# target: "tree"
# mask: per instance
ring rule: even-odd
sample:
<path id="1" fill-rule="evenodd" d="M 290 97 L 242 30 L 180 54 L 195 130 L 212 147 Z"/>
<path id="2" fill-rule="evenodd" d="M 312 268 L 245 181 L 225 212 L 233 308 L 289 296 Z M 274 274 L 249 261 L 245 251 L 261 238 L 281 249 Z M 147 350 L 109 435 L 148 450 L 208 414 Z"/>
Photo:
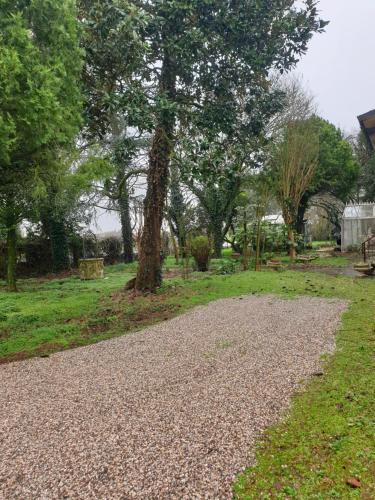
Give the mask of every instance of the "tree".
<path id="1" fill-rule="evenodd" d="M 223 0 L 193 1 L 188 3 L 176 0 L 166 3 L 137 1 L 149 17 L 146 39 L 150 42 L 150 55 L 147 66 L 147 74 L 153 74 L 154 104 L 154 120 L 153 137 L 149 160 L 148 187 L 145 202 L 145 224 L 142 237 L 139 267 L 135 286 L 138 291 L 153 290 L 161 283 L 160 237 L 163 209 L 166 196 L 169 161 L 172 153 L 176 120 L 183 121 L 193 120 L 198 126 L 210 132 L 212 138 L 222 133 L 230 135 L 239 114 L 248 116 L 247 126 L 250 134 L 260 130 L 262 125 L 262 114 L 252 116 L 252 105 L 267 93 L 266 78 L 271 68 L 288 69 L 297 61 L 297 56 L 306 51 L 308 42 L 313 32 L 321 30 L 325 25 L 317 17 L 316 1 L 307 0 L 301 10 L 294 7 L 294 2 L 270 2 L 246 1 L 229 3 Z"/>
<path id="2" fill-rule="evenodd" d="M 64 145 L 72 140 L 76 133 L 80 120 L 80 94 L 78 82 L 81 66 L 81 54 L 78 44 L 74 3 L 70 0 L 46 0 L 22 1 L 0 0 L 0 9 L 2 13 L 0 20 L 0 63 L 1 67 L 0 102 L 0 173 L 2 180 L 0 188 L 0 209 L 1 223 L 5 226 L 7 233 L 8 261 L 8 285 L 11 290 L 16 290 L 15 264 L 16 242 L 16 227 L 20 223 L 29 204 L 36 180 L 41 170 L 50 168 L 48 163 L 50 150 Z"/>
<path id="3" fill-rule="evenodd" d="M 146 173 L 140 153 L 141 149 L 147 147 L 147 141 L 130 136 L 125 129 L 121 134 L 119 130 L 116 135 L 112 137 L 107 158 L 112 165 L 114 170 L 113 174 L 105 179 L 103 186 L 99 188 L 99 192 L 109 200 L 108 209 L 118 211 L 120 219 L 123 248 L 123 257 L 125 263 L 133 262 L 134 257 L 133 250 L 133 235 L 131 215 L 131 181 L 136 182 L 139 176 Z"/>
<path id="4" fill-rule="evenodd" d="M 215 258 L 221 258 L 223 242 L 230 227 L 236 210 L 236 201 L 243 183 L 248 177 L 252 168 L 259 167 L 259 155 L 261 141 L 250 134 L 248 128 L 244 126 L 241 114 L 233 127 L 237 131 L 232 135 L 223 135 L 213 139 L 198 132 L 191 127 L 182 131 L 183 138 L 176 145 L 173 161 L 178 161 L 183 180 L 188 188 L 197 198 L 201 207 L 205 211 L 208 222 L 207 231 L 212 238 Z M 267 113 L 263 110 L 263 119 L 266 119 Z M 256 111 L 257 105 L 255 104 L 252 112 Z M 270 106 L 271 110 L 275 109 L 276 105 Z"/>
<path id="5" fill-rule="evenodd" d="M 221 258 L 223 243 L 231 224 L 235 213 L 236 205 L 236 199 L 240 191 L 241 184 L 241 180 L 240 176 L 234 176 L 226 179 L 222 178 L 205 183 L 199 183 L 191 181 L 188 185 L 199 201 L 207 216 L 209 222 L 208 231 L 213 240 L 213 251 L 214 258 Z"/>
<path id="6" fill-rule="evenodd" d="M 303 196 L 308 188 L 316 172 L 318 163 L 319 147 L 319 137 L 314 123 L 310 120 L 300 120 L 288 124 L 285 128 L 281 141 L 276 144 L 271 161 L 272 169 L 274 173 L 275 185 L 275 194 L 282 210 L 284 220 L 288 227 L 288 233 L 290 248 L 290 257 L 294 260 L 296 253 L 294 230 L 298 214 L 299 207 Z"/>
<path id="7" fill-rule="evenodd" d="M 324 195 L 330 195 L 336 198 L 345 204 L 356 194 L 358 178 L 359 178 L 359 166 L 349 142 L 344 137 L 342 131 L 327 121 L 315 115 L 311 119 L 311 123 L 316 130 L 319 138 L 319 151 L 317 168 L 309 185 L 303 195 L 299 207 L 295 228 L 298 233 L 302 234 L 304 229 L 304 223 L 305 213 L 314 198 L 318 200 Z"/>
<path id="8" fill-rule="evenodd" d="M 95 156 L 89 156 L 86 151 L 83 158 L 80 151 L 76 146 L 62 152 L 54 151 L 49 161 L 50 169 L 44 169 L 40 174 L 40 190 L 35 193 L 31 211 L 27 215 L 29 220 L 42 223 L 44 233 L 50 241 L 53 267 L 54 272 L 70 269 L 70 259 L 69 244 L 71 240 L 82 231 L 82 225 L 87 226 L 92 218 L 92 205 L 91 198 L 94 181 L 100 181 L 114 171 L 111 164 Z"/>

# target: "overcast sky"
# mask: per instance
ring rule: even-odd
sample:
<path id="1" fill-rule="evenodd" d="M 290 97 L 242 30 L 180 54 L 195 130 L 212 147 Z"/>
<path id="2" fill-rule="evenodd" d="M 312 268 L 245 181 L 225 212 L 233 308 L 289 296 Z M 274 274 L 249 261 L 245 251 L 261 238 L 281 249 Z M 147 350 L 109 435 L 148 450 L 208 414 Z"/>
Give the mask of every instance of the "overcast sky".
<path id="1" fill-rule="evenodd" d="M 322 19 L 330 21 L 325 33 L 320 35 L 315 35 L 310 44 L 308 52 L 297 66 L 297 73 L 303 76 L 303 80 L 316 99 L 320 115 L 340 127 L 349 134 L 358 129 L 357 116 L 375 108 L 375 64 L 373 58 L 375 51 L 375 38 L 372 33 L 375 20 L 375 0 L 321 0 L 319 5 Z M 113 214 L 108 214 L 100 212 L 96 231 L 110 231 L 119 229 L 118 218 Z"/>
<path id="2" fill-rule="evenodd" d="M 325 33 L 320 35 L 315 35 L 311 42 L 307 54 L 298 65 L 297 72 L 302 75 L 305 82 L 316 98 L 320 114 L 325 118 L 347 131 L 351 132 L 358 127 L 357 116 L 375 108 L 375 66 L 373 58 L 375 51 L 375 38 L 373 34 L 375 18 L 375 0 L 320 0 L 319 5 L 322 19 L 330 21 Z"/>

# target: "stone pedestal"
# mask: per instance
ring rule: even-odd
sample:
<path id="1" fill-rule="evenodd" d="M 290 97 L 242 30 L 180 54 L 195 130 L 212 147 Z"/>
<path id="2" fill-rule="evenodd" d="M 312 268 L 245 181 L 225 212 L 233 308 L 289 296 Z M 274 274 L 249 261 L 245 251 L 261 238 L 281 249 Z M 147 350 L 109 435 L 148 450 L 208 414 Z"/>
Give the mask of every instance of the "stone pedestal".
<path id="1" fill-rule="evenodd" d="M 100 279 L 104 278 L 104 258 L 91 258 L 87 259 L 79 259 L 79 271 L 81 280 L 91 280 Z"/>

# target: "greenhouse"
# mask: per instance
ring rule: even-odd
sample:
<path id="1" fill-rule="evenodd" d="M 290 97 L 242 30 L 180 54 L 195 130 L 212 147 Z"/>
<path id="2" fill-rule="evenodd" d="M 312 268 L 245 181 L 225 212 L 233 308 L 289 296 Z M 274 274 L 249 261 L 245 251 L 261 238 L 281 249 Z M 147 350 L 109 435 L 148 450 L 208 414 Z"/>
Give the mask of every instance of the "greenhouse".
<path id="1" fill-rule="evenodd" d="M 342 217 L 341 243 L 342 251 L 346 251 L 358 248 L 371 236 L 375 234 L 375 202 L 371 203 L 366 203 L 354 204 L 346 206 Z"/>

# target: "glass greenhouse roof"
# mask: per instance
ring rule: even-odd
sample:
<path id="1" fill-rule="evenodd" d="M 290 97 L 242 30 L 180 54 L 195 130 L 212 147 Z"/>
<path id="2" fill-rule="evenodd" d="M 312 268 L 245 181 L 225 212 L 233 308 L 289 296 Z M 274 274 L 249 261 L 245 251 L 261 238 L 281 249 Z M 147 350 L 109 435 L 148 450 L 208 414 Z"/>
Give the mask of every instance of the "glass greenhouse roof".
<path id="1" fill-rule="evenodd" d="M 356 219 L 375 218 L 375 203 L 365 203 L 367 204 L 350 205 L 345 207 L 343 218 L 346 219 Z"/>

